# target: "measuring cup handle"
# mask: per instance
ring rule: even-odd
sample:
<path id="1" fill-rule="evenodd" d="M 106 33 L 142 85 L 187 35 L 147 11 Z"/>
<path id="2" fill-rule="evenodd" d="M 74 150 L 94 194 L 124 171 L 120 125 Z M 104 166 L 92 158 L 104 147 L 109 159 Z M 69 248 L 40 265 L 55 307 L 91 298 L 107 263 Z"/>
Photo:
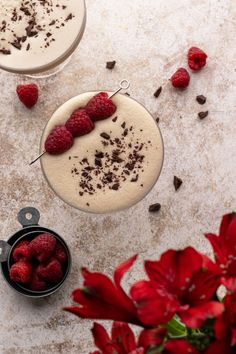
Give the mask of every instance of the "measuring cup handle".
<path id="1" fill-rule="evenodd" d="M 11 247 L 6 241 L 2 240 L 0 240 L 0 263 L 7 261 L 8 257 Z"/>
<path id="2" fill-rule="evenodd" d="M 40 214 L 38 210 L 36 208 L 32 207 L 27 207 L 20 210 L 17 217 L 19 222 L 23 227 L 35 225 L 39 225 L 38 224 L 40 218 Z M 29 218 L 27 218 L 27 214 L 29 214 L 32 216 Z"/>

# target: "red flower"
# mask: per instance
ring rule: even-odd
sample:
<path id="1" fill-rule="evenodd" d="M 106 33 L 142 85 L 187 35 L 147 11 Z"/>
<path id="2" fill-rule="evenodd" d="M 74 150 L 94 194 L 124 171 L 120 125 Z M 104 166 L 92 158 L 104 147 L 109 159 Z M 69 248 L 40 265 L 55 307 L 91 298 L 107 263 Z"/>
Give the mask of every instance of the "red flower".
<path id="1" fill-rule="evenodd" d="M 222 274 L 222 279 L 228 288 L 228 282 L 230 282 L 230 279 L 236 277 L 236 213 L 231 213 L 223 216 L 222 221 L 220 227 L 219 236 L 210 233 L 205 235 L 210 242 L 213 248 L 216 262 L 221 270 Z"/>
<path id="2" fill-rule="evenodd" d="M 198 354 L 198 351 L 191 345 L 184 340 L 180 339 L 174 339 L 166 342 L 164 349 L 163 354 Z M 221 353 L 223 354 L 223 352 Z"/>
<path id="3" fill-rule="evenodd" d="M 143 330 L 140 334 L 137 345 L 136 343 L 134 334 L 128 324 L 119 322 L 113 322 L 111 337 L 108 334 L 103 326 L 95 322 L 92 330 L 95 345 L 101 350 L 93 352 L 93 354 L 144 354 L 149 348 L 157 346 L 163 343 L 166 332 L 165 328 L 159 328 L 147 330 Z"/>
<path id="4" fill-rule="evenodd" d="M 137 302 L 139 318 L 147 325 L 155 325 L 167 322 L 177 313 L 185 324 L 192 328 L 198 328 L 204 323 L 206 319 L 220 315 L 224 308 L 223 304 L 211 300 L 219 284 L 219 279 L 218 268 L 211 260 L 199 253 L 190 246 L 181 251 L 170 250 L 166 252 L 161 256 L 160 261 L 147 261 L 145 264 L 145 269 L 151 281 L 142 281 L 135 284 L 131 289 L 131 296 Z"/>
<path id="5" fill-rule="evenodd" d="M 140 325 L 141 323 L 138 317 L 136 307 L 131 299 L 124 291 L 121 287 L 120 283 L 123 276 L 126 273 L 136 260 L 137 256 L 134 256 L 116 268 L 114 275 L 114 283 L 106 276 L 100 273 L 90 272 L 86 269 L 82 269 L 82 273 L 84 278 L 84 288 L 80 289 L 75 289 L 72 294 L 73 300 L 79 304 L 79 306 L 64 307 L 65 310 L 75 314 L 82 318 L 97 319 L 109 319 L 117 321 L 127 322 Z"/>

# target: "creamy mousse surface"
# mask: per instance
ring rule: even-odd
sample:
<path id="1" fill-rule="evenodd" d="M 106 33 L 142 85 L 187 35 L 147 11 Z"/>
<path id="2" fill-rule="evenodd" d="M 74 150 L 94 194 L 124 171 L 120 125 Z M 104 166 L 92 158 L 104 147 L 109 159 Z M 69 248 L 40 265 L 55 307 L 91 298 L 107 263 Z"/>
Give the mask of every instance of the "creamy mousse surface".
<path id="1" fill-rule="evenodd" d="M 128 208 L 142 199 L 151 189 L 155 183 L 161 171 L 163 160 L 163 144 L 160 132 L 155 121 L 149 112 L 139 103 L 126 95 L 117 94 L 112 100 L 118 108 L 111 118 L 95 122 L 95 129 L 88 134 L 74 139 L 74 144 L 71 149 L 60 155 L 54 155 L 44 154 L 41 160 L 42 169 L 49 184 L 56 194 L 63 200 L 72 206 L 89 212 L 100 213 L 105 213 Z M 41 151 L 44 151 L 44 143 L 51 130 L 57 125 L 64 124 L 74 110 L 84 106 L 95 93 L 91 92 L 82 94 L 71 99 L 58 108 L 45 127 L 41 142 Z"/>
<path id="2" fill-rule="evenodd" d="M 0 67 L 10 71 L 23 73 L 38 72 L 49 69 L 54 66 L 59 64 L 73 52 L 82 36 L 85 25 L 85 5 L 84 0 L 0 0 Z"/>

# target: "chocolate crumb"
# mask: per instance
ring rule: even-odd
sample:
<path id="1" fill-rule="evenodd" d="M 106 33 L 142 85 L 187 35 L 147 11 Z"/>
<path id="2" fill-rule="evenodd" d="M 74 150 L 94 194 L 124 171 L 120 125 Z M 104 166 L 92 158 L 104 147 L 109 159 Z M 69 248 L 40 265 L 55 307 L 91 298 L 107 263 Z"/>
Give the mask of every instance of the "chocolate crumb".
<path id="1" fill-rule="evenodd" d="M 27 52 L 30 48 L 30 43 L 28 43 L 26 49 Z"/>
<path id="2" fill-rule="evenodd" d="M 11 51 L 6 49 L 0 49 L 0 53 L 4 54 L 5 55 L 10 55 L 11 53 Z"/>
<path id="3" fill-rule="evenodd" d="M 66 17 L 65 21 L 67 22 L 67 21 L 72 19 L 73 17 L 72 13 L 71 13 Z"/>
<path id="4" fill-rule="evenodd" d="M 100 134 L 101 137 L 107 140 L 108 140 L 110 139 L 110 135 L 104 132 Z"/>
<path id="5" fill-rule="evenodd" d="M 137 182 L 139 177 L 139 176 L 137 173 L 131 180 L 131 182 Z"/>
<path id="6" fill-rule="evenodd" d="M 88 206 L 90 206 L 90 204 L 88 203 L 85 204 Z"/>
<path id="7" fill-rule="evenodd" d="M 121 125 L 122 128 L 124 129 L 126 125 L 126 122 L 123 122 Z"/>
<path id="8" fill-rule="evenodd" d="M 198 115 L 199 119 L 203 119 L 207 117 L 208 115 L 208 111 L 204 111 L 206 112 L 199 112 Z"/>
<path id="9" fill-rule="evenodd" d="M 206 101 L 206 97 L 203 95 L 200 95 L 196 96 L 196 99 L 199 104 L 203 105 Z"/>
<path id="10" fill-rule="evenodd" d="M 111 70 L 115 67 L 116 63 L 116 61 L 108 61 L 106 64 L 106 68 Z"/>
<path id="11" fill-rule="evenodd" d="M 96 152 L 95 155 L 96 158 L 100 159 L 104 157 L 104 153 L 102 152 Z"/>
<path id="12" fill-rule="evenodd" d="M 158 122 L 159 124 L 160 119 L 158 116 L 156 119 L 157 124 Z"/>
<path id="13" fill-rule="evenodd" d="M 154 96 L 154 97 L 158 98 L 162 91 L 162 86 L 161 86 L 155 91 Z"/>
<path id="14" fill-rule="evenodd" d="M 114 190 L 118 190 L 119 188 L 119 183 L 115 183 L 111 188 Z"/>
<path id="15" fill-rule="evenodd" d="M 114 122 L 116 122 L 118 118 L 116 115 L 112 120 Z"/>
<path id="16" fill-rule="evenodd" d="M 181 179 L 176 176 L 174 176 L 173 184 L 174 184 L 175 191 L 177 191 L 179 189 L 183 182 L 182 179 Z"/>
<path id="17" fill-rule="evenodd" d="M 95 158 L 95 165 L 101 167 L 102 167 L 102 162 L 100 158 Z"/>
<path id="18" fill-rule="evenodd" d="M 156 203 L 149 206 L 149 212 L 156 212 L 160 211 L 161 207 L 161 204 L 160 203 Z"/>

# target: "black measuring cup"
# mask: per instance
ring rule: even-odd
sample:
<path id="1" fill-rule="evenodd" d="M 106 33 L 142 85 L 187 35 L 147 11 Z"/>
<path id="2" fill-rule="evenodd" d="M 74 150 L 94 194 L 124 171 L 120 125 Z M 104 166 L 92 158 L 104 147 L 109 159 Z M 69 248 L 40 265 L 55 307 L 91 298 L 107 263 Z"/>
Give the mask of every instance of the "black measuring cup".
<path id="1" fill-rule="evenodd" d="M 54 293 L 61 288 L 65 281 L 70 271 L 71 265 L 71 255 L 68 247 L 66 243 L 63 238 L 54 231 L 50 229 L 43 227 L 38 224 L 40 217 L 40 212 L 35 208 L 31 207 L 28 207 L 21 209 L 17 216 L 18 220 L 23 228 L 18 231 L 11 236 L 7 241 L 0 240 L 0 258 L 2 273 L 9 286 L 19 293 L 26 296 L 35 298 L 39 298 L 44 297 L 50 295 Z M 11 280 L 10 276 L 11 256 L 12 252 L 14 248 L 20 241 L 25 240 L 30 241 L 42 233 L 47 233 L 52 234 L 61 245 L 64 249 L 67 255 L 67 261 L 64 267 L 64 275 L 61 281 L 57 284 L 45 290 L 41 291 L 34 291 L 26 288 L 22 285 Z"/>

